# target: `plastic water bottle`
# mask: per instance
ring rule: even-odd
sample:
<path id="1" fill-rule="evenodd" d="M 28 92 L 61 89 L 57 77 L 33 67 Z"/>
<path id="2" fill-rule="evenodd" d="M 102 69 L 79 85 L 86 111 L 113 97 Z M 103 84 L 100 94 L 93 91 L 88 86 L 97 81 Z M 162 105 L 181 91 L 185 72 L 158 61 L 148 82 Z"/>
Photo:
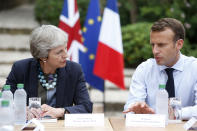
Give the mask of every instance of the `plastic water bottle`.
<path id="1" fill-rule="evenodd" d="M 12 109 L 13 107 L 13 94 L 10 90 L 10 85 L 5 85 L 3 86 L 2 99 L 5 100 L 9 100 L 9 104 Z"/>
<path id="2" fill-rule="evenodd" d="M 15 120 L 15 124 L 17 125 L 21 125 L 25 124 L 26 120 L 26 101 L 27 95 L 24 89 L 24 85 L 22 84 L 17 84 L 17 89 L 14 94 L 14 108 Z"/>
<path id="3" fill-rule="evenodd" d="M 0 114 L 0 131 L 14 131 L 14 127 L 13 124 L 14 118 L 13 109 L 14 108 L 10 107 L 9 102 L 11 101 L 7 100 L 3 100 L 1 101 Z"/>
<path id="4" fill-rule="evenodd" d="M 166 126 L 168 123 L 168 93 L 165 89 L 165 85 L 159 85 L 159 89 L 156 95 L 156 113 L 159 114 L 164 114 L 166 117 Z"/>

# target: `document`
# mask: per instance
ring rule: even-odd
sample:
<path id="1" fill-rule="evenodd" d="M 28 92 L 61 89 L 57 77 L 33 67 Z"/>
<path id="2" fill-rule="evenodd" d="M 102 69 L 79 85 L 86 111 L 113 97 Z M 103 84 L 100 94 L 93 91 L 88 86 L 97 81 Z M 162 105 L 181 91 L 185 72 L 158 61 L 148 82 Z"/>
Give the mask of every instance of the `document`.
<path id="1" fill-rule="evenodd" d="M 65 120 L 64 122 L 65 126 L 72 126 L 76 127 L 76 126 L 80 127 L 79 126 L 83 127 L 98 126 L 104 126 L 104 114 L 102 113 L 97 113 L 95 114 L 65 114 Z"/>
<path id="2" fill-rule="evenodd" d="M 125 126 L 141 127 L 165 127 L 165 115 L 153 114 L 126 114 L 126 119 Z"/>
<path id="3" fill-rule="evenodd" d="M 194 117 L 191 118 L 191 119 L 184 124 L 183 128 L 186 130 L 187 130 L 191 129 L 193 125 L 197 122 L 197 119 Z M 195 126 L 195 128 L 196 128 L 196 127 Z"/>
<path id="4" fill-rule="evenodd" d="M 50 116 L 45 116 L 40 119 L 36 119 L 40 122 L 50 122 L 48 123 L 53 122 L 57 122 L 57 118 L 53 118 Z"/>

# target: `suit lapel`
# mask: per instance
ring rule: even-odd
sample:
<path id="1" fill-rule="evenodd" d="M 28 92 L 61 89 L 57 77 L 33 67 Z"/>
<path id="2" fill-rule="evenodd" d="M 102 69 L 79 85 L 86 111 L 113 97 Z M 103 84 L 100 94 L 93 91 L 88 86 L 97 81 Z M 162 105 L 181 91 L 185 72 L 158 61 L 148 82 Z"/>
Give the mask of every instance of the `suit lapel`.
<path id="1" fill-rule="evenodd" d="M 56 99 L 57 97 L 56 102 L 56 107 L 62 107 L 64 104 L 64 96 L 65 98 L 64 93 L 65 88 L 67 88 L 68 80 L 68 73 L 67 69 L 68 71 L 67 67 L 62 68 L 58 69 L 58 75 L 56 91 Z"/>
<path id="2" fill-rule="evenodd" d="M 38 61 L 34 59 L 33 58 L 32 64 L 30 68 L 30 72 L 29 83 L 29 94 L 28 92 L 29 96 L 30 97 L 37 97 L 38 95 L 38 72 L 37 67 Z"/>

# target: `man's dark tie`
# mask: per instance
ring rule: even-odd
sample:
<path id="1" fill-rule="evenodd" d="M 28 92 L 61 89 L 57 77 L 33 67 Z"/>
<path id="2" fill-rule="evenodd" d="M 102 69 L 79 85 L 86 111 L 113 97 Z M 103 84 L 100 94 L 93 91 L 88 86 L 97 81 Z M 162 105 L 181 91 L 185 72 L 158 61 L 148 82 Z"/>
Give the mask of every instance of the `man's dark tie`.
<path id="1" fill-rule="evenodd" d="M 168 79 L 166 85 L 166 89 L 169 95 L 169 99 L 171 97 L 175 97 L 174 84 L 173 71 L 175 69 L 171 68 L 166 68 L 165 70 L 168 76 Z"/>

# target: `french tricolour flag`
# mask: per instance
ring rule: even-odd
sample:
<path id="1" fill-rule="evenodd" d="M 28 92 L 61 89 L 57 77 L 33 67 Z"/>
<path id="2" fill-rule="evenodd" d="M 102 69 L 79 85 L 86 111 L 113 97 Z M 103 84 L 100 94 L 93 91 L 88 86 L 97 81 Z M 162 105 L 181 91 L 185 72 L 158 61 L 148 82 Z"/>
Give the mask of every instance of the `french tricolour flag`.
<path id="1" fill-rule="evenodd" d="M 106 80 L 108 80 L 112 82 L 122 89 L 125 89 L 124 82 L 124 77 L 123 72 L 124 66 L 123 53 L 122 40 L 120 24 L 120 20 L 118 12 L 117 4 L 117 0 L 108 0 L 106 8 L 104 10 L 103 20 L 102 23 L 99 37 L 99 41 L 97 51 L 94 67 L 94 74 Z"/>

